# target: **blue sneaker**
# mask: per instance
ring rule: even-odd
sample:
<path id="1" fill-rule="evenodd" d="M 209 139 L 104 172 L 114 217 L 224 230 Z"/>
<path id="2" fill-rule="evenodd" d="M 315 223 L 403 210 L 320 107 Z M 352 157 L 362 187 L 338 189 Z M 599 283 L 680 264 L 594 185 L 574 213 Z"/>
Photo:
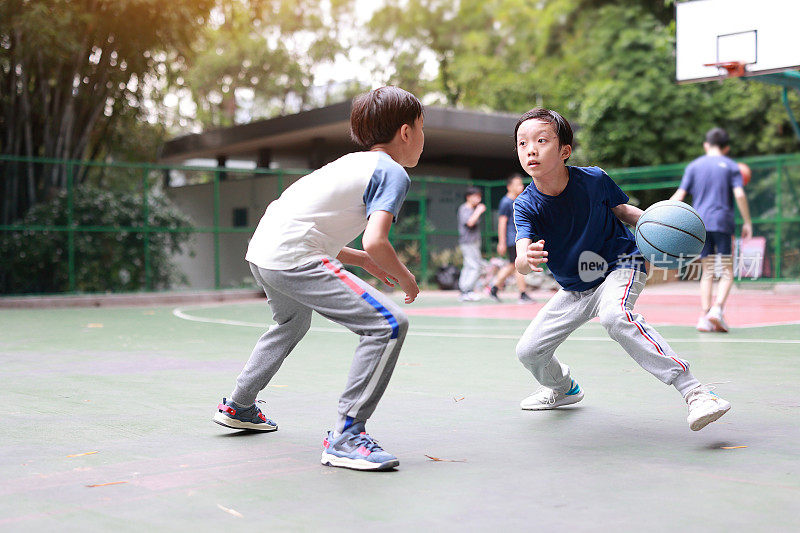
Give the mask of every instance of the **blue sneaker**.
<path id="1" fill-rule="evenodd" d="M 266 432 L 278 430 L 278 426 L 275 422 L 267 418 L 255 404 L 248 408 L 244 409 L 235 406 L 231 400 L 223 398 L 222 402 L 217 406 L 218 412 L 213 416 L 213 421 L 223 426 L 236 429 L 262 431 Z"/>
<path id="2" fill-rule="evenodd" d="M 373 438 L 366 433 L 364 422 L 354 424 L 338 437 L 334 439 L 332 430 L 329 432 L 323 443 L 324 448 L 321 459 L 322 465 L 348 468 L 358 470 L 370 470 L 381 471 L 393 469 L 399 465 L 398 458 L 383 450 Z"/>

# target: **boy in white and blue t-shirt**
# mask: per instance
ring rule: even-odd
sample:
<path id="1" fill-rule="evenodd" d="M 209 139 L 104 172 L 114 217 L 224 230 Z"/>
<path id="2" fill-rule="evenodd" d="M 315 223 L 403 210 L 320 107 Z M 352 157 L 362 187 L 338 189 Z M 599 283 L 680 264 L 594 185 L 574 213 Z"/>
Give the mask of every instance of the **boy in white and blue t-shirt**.
<path id="1" fill-rule="evenodd" d="M 695 432 L 725 414 L 730 408 L 730 403 L 716 396 L 693 377 L 688 364 L 673 351 L 664 338 L 632 309 L 646 282 L 645 266 L 632 234 L 623 223 L 635 226 L 643 211 L 628 204 L 628 197 L 603 170 L 597 167 L 578 167 L 565 165 L 572 152 L 573 135 L 569 124 L 558 112 L 536 107 L 519 117 L 514 133 L 520 164 L 533 181 L 514 202 L 517 253 L 516 268 L 522 274 L 541 270 L 544 262 L 562 287 L 538 313 L 517 344 L 517 357 L 543 387 L 521 401 L 521 408 L 527 410 L 545 410 L 576 403 L 583 399 L 583 390 L 572 377 L 570 368 L 555 357 L 555 350 L 576 329 L 596 316 L 610 335 L 644 369 L 661 381 L 676 388 L 688 404 L 688 424 Z"/>
<path id="2" fill-rule="evenodd" d="M 323 441 L 322 464 L 362 470 L 385 470 L 398 466 L 398 459 L 384 450 L 366 433 L 365 424 L 388 385 L 408 328 L 408 318 L 392 300 L 343 268 L 342 263 L 358 266 L 391 286 L 398 285 L 406 293 L 405 303 L 412 303 L 420 291 L 412 273 L 401 263 L 387 237 L 411 183 L 404 167 L 416 166 L 424 145 L 423 107 L 414 95 L 396 87 L 383 87 L 354 98 L 351 115 L 351 137 L 368 151 L 350 153 L 298 180 L 269 205 L 250 242 L 246 256 L 255 279 L 267 295 L 275 324 L 260 338 L 239 377 L 230 399 L 223 398 L 213 421 L 229 428 L 270 431 L 278 428 L 255 404 L 257 394 L 266 387 L 285 359 L 309 329 L 313 310 L 361 336 L 344 391 L 340 397 L 336 424 Z M 363 232 L 363 251 L 345 246 Z"/>

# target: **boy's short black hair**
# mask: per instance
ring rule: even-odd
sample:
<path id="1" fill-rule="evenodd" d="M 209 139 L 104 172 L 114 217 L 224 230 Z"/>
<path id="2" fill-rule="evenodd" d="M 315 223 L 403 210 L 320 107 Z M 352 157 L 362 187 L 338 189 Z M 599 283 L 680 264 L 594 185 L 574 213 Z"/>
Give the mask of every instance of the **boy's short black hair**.
<path id="1" fill-rule="evenodd" d="M 565 119 L 557 112 L 553 110 L 538 107 L 530 110 L 523 114 L 517 121 L 514 131 L 514 142 L 516 146 L 516 138 L 519 127 L 524 122 L 528 120 L 539 120 L 554 125 L 559 141 L 559 148 L 566 145 L 573 146 L 573 132 L 569 122 Z"/>
<path id="2" fill-rule="evenodd" d="M 512 173 L 506 180 L 506 184 L 507 186 L 511 184 L 514 180 L 518 179 L 522 181 L 524 181 L 522 175 L 518 173 Z"/>
<path id="3" fill-rule="evenodd" d="M 350 120 L 352 141 L 365 148 L 370 148 L 377 144 L 390 142 L 403 124 L 413 125 L 417 118 L 423 116 L 423 106 L 414 95 L 398 87 L 390 86 L 385 86 L 357 96 L 353 99 Z"/>
<path id="4" fill-rule="evenodd" d="M 466 198 L 474 194 L 477 194 L 482 196 L 482 190 L 479 188 L 474 186 L 470 186 L 466 188 L 464 196 Z"/>
<path id="5" fill-rule="evenodd" d="M 715 127 L 707 132 L 705 138 L 705 142 L 712 146 L 715 146 L 721 149 L 728 147 L 730 142 L 729 134 L 724 129 L 719 127 Z"/>

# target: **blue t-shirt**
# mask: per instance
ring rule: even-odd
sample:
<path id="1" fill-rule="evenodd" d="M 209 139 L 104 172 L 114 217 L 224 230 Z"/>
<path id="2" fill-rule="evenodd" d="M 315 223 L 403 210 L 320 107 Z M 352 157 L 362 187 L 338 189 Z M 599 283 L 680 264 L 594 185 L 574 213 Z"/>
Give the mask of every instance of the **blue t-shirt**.
<path id="1" fill-rule="evenodd" d="M 367 219 L 374 212 L 379 210 L 391 213 L 395 222 L 410 186 L 410 180 L 404 169 L 387 154 L 380 152 L 380 156 L 362 197 L 366 207 L 366 213 Z"/>
<path id="2" fill-rule="evenodd" d="M 528 238 L 535 242 L 541 239 L 545 241 L 544 250 L 548 251 L 548 260 L 546 264 L 560 285 L 567 291 L 584 291 L 598 286 L 611 271 L 622 268 L 635 268 L 644 272 L 644 261 L 636 245 L 634 236 L 610 209 L 628 202 L 629 198 L 603 170 L 597 167 L 581 167 L 567 166 L 569 178 L 566 188 L 557 196 L 546 195 L 539 191 L 533 181 L 513 203 L 516 240 Z"/>
<path id="3" fill-rule="evenodd" d="M 498 208 L 498 216 L 503 216 L 507 217 L 506 238 L 506 242 L 508 246 L 513 246 L 515 242 L 516 231 L 514 227 L 513 212 L 513 200 L 506 195 L 504 195 L 500 201 Z"/>
<path id="4" fill-rule="evenodd" d="M 734 187 L 743 187 L 743 181 L 738 165 L 731 159 L 722 155 L 706 155 L 696 159 L 689 164 L 684 173 L 680 187 L 692 196 L 692 205 L 700 215 L 708 231 L 712 231 L 733 234 L 735 230 L 733 200 L 732 191 Z"/>

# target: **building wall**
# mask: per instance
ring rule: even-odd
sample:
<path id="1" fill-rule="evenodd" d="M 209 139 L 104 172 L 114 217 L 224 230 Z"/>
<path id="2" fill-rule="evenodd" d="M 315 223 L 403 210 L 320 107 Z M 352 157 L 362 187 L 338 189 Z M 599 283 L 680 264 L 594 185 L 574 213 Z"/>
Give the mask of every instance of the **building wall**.
<path id="1" fill-rule="evenodd" d="M 429 183 L 424 185 L 413 178 L 418 175 L 469 179 L 469 169 L 450 166 L 422 165 L 412 170 L 411 176 L 412 184 L 408 204 L 416 200 L 424 191 L 428 201 L 427 224 L 437 230 L 456 232 L 456 210 L 463 201 L 464 185 Z M 257 225 L 268 204 L 278 196 L 278 177 L 267 176 L 244 179 L 233 179 L 220 182 L 220 227 L 233 228 L 234 209 L 245 209 L 247 214 L 246 225 L 253 227 Z M 187 278 L 188 287 L 195 289 L 214 288 L 214 239 L 212 233 L 198 233 L 193 235 L 181 254 L 175 256 L 175 262 Z M 248 241 L 251 236 L 250 231 L 242 233 L 220 233 L 220 281 L 222 287 L 234 287 L 252 283 L 249 268 L 244 258 Z M 191 218 L 196 227 L 211 229 L 213 225 L 213 184 L 208 183 L 168 188 L 168 194 L 174 203 Z M 458 239 L 454 236 L 431 236 L 429 242 L 432 248 L 454 248 Z M 300 176 L 285 176 L 284 188 L 294 182 Z"/>
<path id="2" fill-rule="evenodd" d="M 246 226 L 256 226 L 269 203 L 278 196 L 278 179 L 275 175 L 255 178 L 220 182 L 220 217 L 219 224 L 221 228 L 233 228 L 234 209 L 243 208 L 247 214 Z M 180 255 L 175 256 L 176 264 L 188 278 L 188 287 L 195 289 L 214 288 L 214 239 L 212 233 L 196 233 Z M 249 230 L 242 233 L 220 233 L 220 280 L 222 287 L 233 287 L 251 283 L 251 274 L 244 258 L 250 235 Z M 214 225 L 213 214 L 213 184 L 199 184 L 168 189 L 168 194 L 177 207 L 191 218 L 196 227 L 211 229 Z M 289 186 L 298 177 L 284 177 L 284 185 Z"/>

